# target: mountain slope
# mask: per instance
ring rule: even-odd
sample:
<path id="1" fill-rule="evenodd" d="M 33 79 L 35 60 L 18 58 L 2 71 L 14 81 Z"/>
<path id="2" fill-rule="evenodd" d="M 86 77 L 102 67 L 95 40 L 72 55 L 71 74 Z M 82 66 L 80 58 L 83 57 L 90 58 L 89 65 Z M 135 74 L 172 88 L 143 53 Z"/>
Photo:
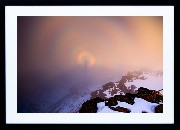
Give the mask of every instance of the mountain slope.
<path id="1" fill-rule="evenodd" d="M 156 112 L 161 113 L 163 112 L 163 107 L 162 109 L 163 103 L 162 75 L 163 76 L 162 72 L 137 71 L 133 71 L 135 72 L 128 72 L 127 75 L 123 76 L 122 77 L 120 81 L 116 82 L 110 82 L 102 86 L 103 87 L 93 92 L 92 91 L 90 100 L 84 103 L 79 111 L 80 113 L 93 112 L 103 113 L 110 112 L 124 112 L 131 113 L 129 112 L 136 113 L 152 113 Z"/>
<path id="2" fill-rule="evenodd" d="M 79 111 L 79 113 L 108 113 L 115 112 L 134 113 L 162 113 L 163 111 L 163 95 L 158 91 L 154 90 L 150 90 L 146 88 L 141 87 L 136 91 L 138 91 L 137 94 L 133 94 L 127 93 L 124 95 L 116 95 L 107 99 L 103 99 L 98 97 L 91 99 L 83 103 L 81 108 Z"/>

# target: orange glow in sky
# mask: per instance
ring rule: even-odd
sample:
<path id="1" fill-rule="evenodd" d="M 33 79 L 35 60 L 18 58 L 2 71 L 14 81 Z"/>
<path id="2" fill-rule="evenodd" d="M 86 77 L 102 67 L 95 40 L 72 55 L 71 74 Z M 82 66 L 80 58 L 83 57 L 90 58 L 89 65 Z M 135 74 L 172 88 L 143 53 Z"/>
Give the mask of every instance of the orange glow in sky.
<path id="1" fill-rule="evenodd" d="M 22 38 L 22 43 L 23 47 L 19 46 L 19 55 L 21 58 L 20 62 L 23 62 L 22 66 L 19 68 L 29 70 L 36 69 L 49 73 L 55 73 L 59 70 L 67 70 L 72 68 L 78 65 L 86 65 L 90 67 L 105 67 L 109 69 L 117 69 L 121 68 L 129 70 L 135 70 L 141 68 L 145 68 L 159 70 L 163 70 L 163 18 L 160 16 L 104 16 L 61 16 L 59 17 L 37 17 L 25 18 L 27 21 L 24 28 L 25 29 L 30 31 L 25 31 L 29 34 L 23 34 Z M 30 39 L 26 40 L 26 44 L 23 43 L 23 39 Z M 23 26 L 21 22 L 20 27 Z M 23 16 L 21 19 L 23 22 Z M 19 39 L 19 45 L 21 42 Z M 21 72 L 25 72 L 24 70 Z M 24 37 L 29 36 L 26 38 Z"/>
<path id="2" fill-rule="evenodd" d="M 90 67 L 94 65 L 95 65 L 96 61 L 95 57 L 89 52 L 85 51 L 81 51 L 83 52 L 79 52 L 77 56 L 77 62 L 81 65 L 87 65 L 85 66 Z"/>

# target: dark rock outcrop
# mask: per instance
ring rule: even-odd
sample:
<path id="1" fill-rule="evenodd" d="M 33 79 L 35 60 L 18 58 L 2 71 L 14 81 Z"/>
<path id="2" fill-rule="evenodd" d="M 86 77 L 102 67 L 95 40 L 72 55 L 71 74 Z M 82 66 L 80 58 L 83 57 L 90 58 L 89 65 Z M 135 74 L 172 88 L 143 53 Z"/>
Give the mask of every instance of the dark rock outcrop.
<path id="1" fill-rule="evenodd" d="M 94 97 L 99 97 L 104 99 L 108 99 L 107 98 L 105 93 L 102 93 L 107 90 L 111 89 L 111 91 L 109 91 L 109 94 L 112 96 L 116 94 L 118 94 L 123 95 L 127 93 L 136 94 L 137 92 L 136 87 L 137 86 L 133 85 L 126 87 L 125 84 L 128 80 L 128 82 L 132 82 L 133 80 L 138 79 L 145 80 L 146 78 L 144 76 L 138 77 L 144 73 L 141 71 L 135 71 L 133 72 L 129 72 L 124 76 L 122 76 L 120 81 L 116 82 L 117 83 L 119 84 L 117 86 L 112 82 L 107 83 L 102 86 L 102 88 L 91 93 L 91 99 L 96 98 Z"/>
<path id="2" fill-rule="evenodd" d="M 128 113 L 132 112 L 128 109 L 123 107 L 117 106 L 119 107 L 108 107 L 111 109 L 115 111 L 127 113 Z"/>
<path id="3" fill-rule="evenodd" d="M 97 107 L 97 103 L 105 101 L 102 99 L 97 97 L 97 98 L 92 99 L 87 101 L 83 103 L 81 109 L 80 108 L 79 113 L 96 113 L 98 108 Z"/>
<path id="4" fill-rule="evenodd" d="M 147 113 L 149 112 L 143 111 L 141 112 L 143 113 Z"/>
<path id="5" fill-rule="evenodd" d="M 115 95 L 114 97 L 117 101 L 124 102 L 125 102 L 132 105 L 134 104 L 134 99 L 136 96 L 136 94 L 125 93 L 127 94 L 125 95 Z"/>
<path id="6" fill-rule="evenodd" d="M 137 94 L 126 93 L 125 95 L 116 95 L 113 97 L 108 98 L 110 99 L 104 99 L 97 97 L 87 101 L 83 103 L 81 109 L 80 108 L 79 113 L 96 113 L 98 108 L 97 107 L 97 103 L 101 102 L 105 102 L 105 106 L 109 106 L 112 110 L 123 112 L 129 113 L 130 110 L 126 109 L 128 108 L 118 107 L 110 107 L 112 106 L 116 106 L 118 103 L 118 101 L 123 102 L 125 102 L 132 105 L 136 102 L 134 102 L 135 97 L 141 98 L 149 102 L 155 103 L 159 103 L 163 101 L 163 96 L 159 91 L 151 90 L 150 90 L 146 88 L 140 87 Z M 155 112 L 158 113 L 162 113 L 163 111 L 162 103 L 155 108 Z M 142 111 L 142 113 L 146 113 L 148 112 Z"/>
<path id="7" fill-rule="evenodd" d="M 98 97 L 102 98 L 103 99 L 107 99 L 106 96 L 106 94 L 102 93 L 105 91 L 111 88 L 113 88 L 113 90 L 109 93 L 112 95 L 116 94 L 119 90 L 118 88 L 115 88 L 115 86 L 113 82 L 108 82 L 110 83 L 106 83 L 106 84 L 102 86 L 102 89 L 97 90 L 91 93 L 91 99 Z"/>
<path id="8" fill-rule="evenodd" d="M 137 97 L 140 98 L 141 98 L 149 102 L 156 103 L 164 102 L 163 101 L 163 96 L 159 91 L 151 90 L 150 90 L 146 88 L 140 87 L 138 90 Z"/>
<path id="9" fill-rule="evenodd" d="M 104 89 L 108 89 L 114 86 L 114 83 L 112 82 L 108 82 L 110 83 L 107 83 L 101 87 Z"/>
<path id="10" fill-rule="evenodd" d="M 161 104 L 157 106 L 155 108 L 155 113 L 163 113 L 163 104 Z"/>
<path id="11" fill-rule="evenodd" d="M 103 93 L 103 90 L 97 90 L 91 93 L 91 99 L 98 97 L 102 98 L 103 99 L 107 99 L 105 96 L 107 95 Z"/>
<path id="12" fill-rule="evenodd" d="M 122 76 L 120 81 L 114 83 L 112 82 L 107 83 L 102 86 L 102 88 L 91 93 L 91 100 L 86 101 L 88 102 L 83 103 L 82 107 L 80 110 L 80 112 L 97 112 L 97 104 L 99 99 L 105 101 L 105 106 L 108 106 L 112 108 L 112 109 L 116 109 L 115 108 L 110 106 L 116 106 L 118 103 L 118 101 L 123 102 L 125 102 L 132 105 L 136 102 L 134 102 L 135 97 L 144 99 L 145 100 L 152 103 L 159 103 L 157 104 L 163 103 L 163 95 L 159 92 L 162 90 L 158 91 L 154 90 L 150 90 L 146 88 L 140 87 L 137 91 L 136 88 L 138 88 L 134 85 L 126 86 L 125 83 L 128 82 L 132 82 L 137 79 L 144 80 L 148 77 L 143 74 L 149 74 L 152 72 L 137 71 L 133 71 L 135 72 L 129 72 L 124 76 Z M 163 109 L 161 104 L 156 108 L 156 112 L 162 112 Z M 154 73 L 152 74 L 157 76 L 159 75 L 162 75 L 162 73 Z M 147 113 L 146 111 L 142 111 L 142 113 Z M 88 110 L 88 106 L 89 108 L 91 110 Z M 109 97 L 111 98 L 106 98 Z"/>
<path id="13" fill-rule="evenodd" d="M 105 106 L 114 106 L 118 104 L 117 99 L 114 97 L 113 97 L 109 98 L 109 99 L 105 104 Z"/>
<path id="14" fill-rule="evenodd" d="M 109 98 L 105 104 L 107 106 L 114 106 L 118 104 L 118 102 L 116 101 L 125 102 L 132 105 L 134 104 L 134 100 L 136 96 L 136 94 L 125 93 L 127 94 L 125 95 L 116 95 L 113 97 Z"/>

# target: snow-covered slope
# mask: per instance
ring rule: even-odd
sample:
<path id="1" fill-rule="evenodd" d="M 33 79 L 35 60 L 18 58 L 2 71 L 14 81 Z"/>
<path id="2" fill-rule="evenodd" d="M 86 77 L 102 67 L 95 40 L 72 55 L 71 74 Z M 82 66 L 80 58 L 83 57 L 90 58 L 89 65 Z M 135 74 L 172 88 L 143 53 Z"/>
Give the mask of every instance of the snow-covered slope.
<path id="1" fill-rule="evenodd" d="M 110 82 L 102 86 L 102 88 L 91 93 L 92 98 L 99 97 L 104 99 L 112 97 L 116 95 L 124 95 L 127 93 L 137 93 L 138 88 L 143 87 L 143 88 L 147 88 L 152 90 L 156 90 L 158 91 L 163 89 L 163 76 L 162 72 L 157 72 L 139 71 L 135 71 L 133 72 L 128 72 L 127 75 L 123 76 L 122 77 L 120 81 L 116 82 Z M 162 93 L 163 95 L 163 91 L 159 91 Z"/>
<path id="2" fill-rule="evenodd" d="M 137 77 L 139 78 L 134 78 L 130 81 L 128 81 L 128 80 L 124 83 L 126 87 L 130 87 L 131 85 L 135 85 L 136 87 L 136 89 L 134 90 L 136 90 L 141 87 L 142 87 L 154 90 L 158 90 L 162 89 L 163 84 L 161 83 L 163 83 L 162 80 L 162 73 L 156 72 L 142 72 L 142 74 Z"/>
<path id="3" fill-rule="evenodd" d="M 156 103 L 152 103 L 145 100 L 141 98 L 136 98 L 134 99 L 135 103 L 132 105 L 125 102 L 122 102 L 118 101 L 118 105 L 117 105 L 113 107 L 118 107 L 118 106 L 126 108 L 130 110 L 132 114 L 133 113 L 140 113 L 144 112 L 149 113 L 155 113 L 154 108 L 160 104 Z M 99 102 L 101 103 L 97 103 L 97 107 L 98 107 L 97 113 L 112 113 L 110 112 L 120 113 L 117 111 L 115 111 L 111 109 L 107 106 L 105 106 L 105 102 Z"/>
<path id="4" fill-rule="evenodd" d="M 105 100 L 103 101 L 97 102 L 97 113 L 116 113 L 121 112 L 121 110 L 122 110 L 133 113 L 153 113 L 155 112 L 155 108 L 159 108 L 161 114 L 162 110 L 163 101 L 162 103 L 163 92 L 163 73 L 161 72 L 140 71 L 135 71 L 133 72 L 129 72 L 118 81 L 116 82 L 110 82 L 104 85 L 99 89 L 91 93 L 91 98 L 92 100 L 98 98 Z M 107 100 L 111 100 L 111 104 L 116 104 L 114 100 L 110 99 L 113 98 L 117 95 L 121 95 L 126 96 L 127 92 L 128 93 L 135 95 L 141 95 L 134 98 L 134 103 L 132 104 L 126 103 L 128 102 L 117 101 L 117 105 L 110 105 L 110 106 L 106 104 Z M 160 97 L 160 102 L 156 102 L 155 100 L 159 100 Z M 146 94 L 150 92 L 150 95 Z M 140 93 L 142 87 L 142 94 L 141 91 Z M 149 97 L 144 97 L 144 96 L 148 96 Z M 118 109 L 121 109 L 119 112 Z M 143 93 L 144 90 L 145 93 Z"/>

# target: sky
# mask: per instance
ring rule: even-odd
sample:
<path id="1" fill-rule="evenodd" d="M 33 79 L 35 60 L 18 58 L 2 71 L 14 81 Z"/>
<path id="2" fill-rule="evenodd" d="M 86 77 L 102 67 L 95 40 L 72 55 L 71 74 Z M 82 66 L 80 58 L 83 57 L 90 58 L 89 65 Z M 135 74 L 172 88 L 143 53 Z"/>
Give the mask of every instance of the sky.
<path id="1" fill-rule="evenodd" d="M 39 70 L 52 74 L 62 70 L 66 70 L 75 66 L 87 66 L 88 68 L 92 67 L 101 66 L 115 69 L 122 66 L 134 70 L 141 68 L 147 68 L 151 69 L 162 70 L 162 61 L 163 41 L 162 37 L 163 34 L 162 17 L 145 16 L 133 17 L 122 17 L 108 16 L 104 17 L 96 16 L 61 16 L 57 17 L 51 16 L 47 17 L 29 16 L 18 16 L 18 63 L 20 66 L 19 73 L 30 71 Z"/>

